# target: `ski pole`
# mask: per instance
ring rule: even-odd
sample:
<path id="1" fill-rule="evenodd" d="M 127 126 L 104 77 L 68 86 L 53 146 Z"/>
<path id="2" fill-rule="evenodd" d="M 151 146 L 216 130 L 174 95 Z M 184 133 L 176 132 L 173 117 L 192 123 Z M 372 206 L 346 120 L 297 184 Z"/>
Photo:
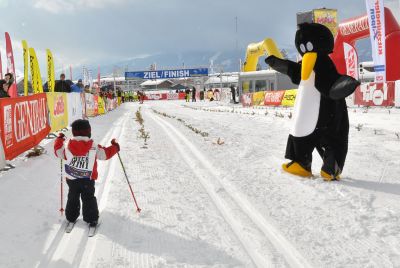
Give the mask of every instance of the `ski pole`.
<path id="1" fill-rule="evenodd" d="M 130 183 L 125 169 L 121 158 L 119 152 L 117 153 L 123 170 L 125 175 L 125 177 L 129 186 L 130 190 L 131 193 L 135 203 L 137 210 L 138 213 L 140 213 L 141 209 L 139 208 L 133 191 Z"/>
<path id="2" fill-rule="evenodd" d="M 60 189 L 61 193 L 60 196 L 60 200 L 61 206 L 59 211 L 60 211 L 62 217 L 64 211 L 63 204 L 63 161 L 64 160 L 60 159 L 61 174 L 60 181 Z"/>

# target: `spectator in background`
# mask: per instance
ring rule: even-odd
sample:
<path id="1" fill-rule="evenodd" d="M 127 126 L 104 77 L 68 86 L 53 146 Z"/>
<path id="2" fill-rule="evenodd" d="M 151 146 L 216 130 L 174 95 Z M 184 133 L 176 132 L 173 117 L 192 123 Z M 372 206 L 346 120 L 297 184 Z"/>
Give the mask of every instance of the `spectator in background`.
<path id="1" fill-rule="evenodd" d="M 0 80 L 0 98 L 8 98 L 10 97 L 8 93 L 9 83 L 5 80 L 1 79 L 3 80 Z"/>
<path id="2" fill-rule="evenodd" d="M 193 85 L 192 92 L 192 102 L 196 102 L 196 89 Z"/>
<path id="3" fill-rule="evenodd" d="M 60 76 L 60 80 L 56 81 L 55 86 L 55 92 L 71 92 L 71 88 L 69 83 L 65 80 L 65 74 L 62 73 Z"/>
<path id="4" fill-rule="evenodd" d="M 204 100 L 205 92 L 206 89 L 204 87 L 203 91 L 200 91 L 200 101 L 203 101 Z"/>
<path id="5" fill-rule="evenodd" d="M 190 98 L 190 89 L 188 88 L 186 88 L 185 93 L 185 98 L 186 102 L 189 102 Z"/>
<path id="6" fill-rule="evenodd" d="M 70 88 L 71 90 L 71 92 L 75 92 L 79 93 L 83 91 L 82 90 L 77 84 L 72 84 Z"/>
<path id="7" fill-rule="evenodd" d="M 78 81 L 76 85 L 81 88 L 81 92 L 82 90 L 83 92 L 84 86 L 82 82 L 82 79 L 78 79 Z"/>
<path id="8" fill-rule="evenodd" d="M 14 80 L 14 77 L 12 73 L 6 73 L 4 77 L 4 79 L 8 85 L 9 87 L 13 84 Z"/>
<path id="9" fill-rule="evenodd" d="M 213 101 L 214 99 L 214 93 L 212 89 L 210 88 L 207 92 L 207 98 L 210 100 L 208 101 Z"/>
<path id="10" fill-rule="evenodd" d="M 84 88 L 84 92 L 87 93 L 91 93 L 90 86 L 89 85 L 85 85 Z"/>
<path id="11" fill-rule="evenodd" d="M 220 92 L 218 88 L 217 87 L 214 91 L 214 99 L 215 101 L 219 101 L 220 99 Z"/>
<path id="12" fill-rule="evenodd" d="M 236 101 L 236 90 L 234 86 L 232 84 L 230 88 L 231 89 L 231 93 L 234 105 L 235 104 L 239 103 Z"/>

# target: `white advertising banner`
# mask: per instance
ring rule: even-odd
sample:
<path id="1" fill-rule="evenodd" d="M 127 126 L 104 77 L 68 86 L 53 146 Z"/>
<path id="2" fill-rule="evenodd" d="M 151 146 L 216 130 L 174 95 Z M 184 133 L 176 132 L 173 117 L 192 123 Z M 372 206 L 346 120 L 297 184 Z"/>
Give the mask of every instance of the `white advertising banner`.
<path id="1" fill-rule="evenodd" d="M 81 93 L 69 93 L 67 94 L 68 112 L 68 125 L 71 125 L 71 123 L 78 119 L 83 119 L 83 114 L 84 114 L 82 102 Z"/>
<path id="2" fill-rule="evenodd" d="M 396 107 L 400 107 L 400 80 L 396 80 L 398 81 L 395 81 L 395 105 Z"/>
<path id="3" fill-rule="evenodd" d="M 351 45 L 347 43 L 343 43 L 344 49 L 345 59 L 346 65 L 346 69 L 347 75 L 352 77 L 358 80 L 358 56 L 356 51 L 354 47 Z"/>
<path id="4" fill-rule="evenodd" d="M 385 28 L 384 7 L 383 0 L 366 0 L 367 13 L 369 25 L 371 45 L 372 49 L 372 53 L 374 64 L 375 78 L 375 82 L 386 82 L 386 71 L 385 32 Z"/>

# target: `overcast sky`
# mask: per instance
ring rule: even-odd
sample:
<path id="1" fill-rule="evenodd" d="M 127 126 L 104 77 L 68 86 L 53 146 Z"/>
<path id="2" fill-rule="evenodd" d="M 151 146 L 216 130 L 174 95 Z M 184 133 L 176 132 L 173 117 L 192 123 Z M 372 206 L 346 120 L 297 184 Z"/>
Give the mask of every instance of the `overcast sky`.
<path id="1" fill-rule="evenodd" d="M 101 64 L 166 52 L 217 51 L 235 50 L 238 39 L 239 49 L 244 49 L 248 43 L 257 42 L 267 37 L 273 38 L 279 47 L 292 46 L 296 27 L 296 13 L 322 7 L 338 9 L 339 21 L 365 13 L 365 0 L 359 0 L 250 0 L 87 0 L 0 0 L 1 18 L 0 30 L 10 32 L 13 43 L 17 69 L 22 69 L 22 51 L 21 40 L 26 39 L 29 45 L 37 50 L 43 76 L 45 60 L 44 52 L 46 48 L 51 49 L 56 60 L 56 67 L 85 64 Z M 4 67 L 5 49 L 4 34 L 0 33 L 0 44 Z M 398 0 L 386 1 L 385 3 L 399 9 Z M 236 34 L 235 17 L 237 17 L 238 26 Z"/>

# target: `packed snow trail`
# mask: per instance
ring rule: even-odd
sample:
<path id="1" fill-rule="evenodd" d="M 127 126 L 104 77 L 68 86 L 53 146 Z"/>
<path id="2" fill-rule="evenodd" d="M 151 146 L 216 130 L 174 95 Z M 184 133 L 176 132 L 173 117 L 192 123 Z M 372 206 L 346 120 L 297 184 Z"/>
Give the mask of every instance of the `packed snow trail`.
<path id="1" fill-rule="evenodd" d="M 107 146 L 112 138 L 118 138 L 122 149 L 120 153 L 142 213 L 138 214 L 117 157 L 109 161 L 99 163 L 99 180 L 95 183 L 102 223 L 95 237 L 88 238 L 86 225 L 81 218 L 70 234 L 64 234 L 65 220 L 59 214 L 59 161 L 52 154 L 52 140 L 42 141 L 48 153 L 29 159 L 21 157 L 12 162 L 16 168 L 0 175 L 0 231 L 0 267 L 269 267 L 393 267 L 400 266 L 400 185 L 397 178 L 400 173 L 400 141 L 395 134 L 400 132 L 400 109 L 374 109 L 349 109 L 350 127 L 349 153 L 341 182 L 325 183 L 318 176 L 312 180 L 298 178 L 281 172 L 287 135 L 290 125 L 290 108 L 243 108 L 237 105 L 203 102 L 195 103 L 154 101 L 143 104 L 128 103 L 103 116 L 90 119 L 94 140 Z M 139 136 L 139 125 L 135 120 L 135 113 L 140 106 L 144 121 L 144 129 L 150 133 L 147 149 L 143 149 L 143 141 Z M 316 153 L 313 164 L 313 172 L 318 173 L 322 161 Z"/>
<path id="2" fill-rule="evenodd" d="M 277 266 L 272 260 L 267 260 L 257 253 L 263 250 L 259 248 L 254 248 L 254 236 L 252 240 L 244 237 L 243 233 L 245 229 L 250 227 L 248 222 L 241 224 L 237 222 L 238 215 L 234 215 L 233 209 L 228 209 L 220 192 L 226 192 L 233 201 L 237 211 L 238 209 L 242 210 L 241 213 L 247 215 L 254 224 L 263 232 L 266 237 L 283 255 L 283 256 L 292 267 L 311 267 L 301 254 L 279 233 L 279 231 L 266 221 L 264 217 L 241 195 L 239 191 L 228 182 L 225 182 L 219 179 L 220 175 L 212 165 L 200 151 L 181 133 L 169 123 L 160 118 L 153 117 L 165 131 L 195 173 L 210 196 L 223 215 L 226 220 L 231 226 L 235 233 L 242 242 L 247 251 L 252 258 L 257 267 Z M 220 182 L 214 186 L 210 181 L 206 180 L 207 176 L 200 174 L 205 172 L 209 173 L 212 181 Z M 188 155 L 186 149 L 192 153 L 192 157 Z M 263 241 L 262 245 L 265 247 L 267 242 Z M 204 166 L 203 170 L 200 169 L 200 165 Z M 263 256 L 269 256 L 265 252 Z"/>

